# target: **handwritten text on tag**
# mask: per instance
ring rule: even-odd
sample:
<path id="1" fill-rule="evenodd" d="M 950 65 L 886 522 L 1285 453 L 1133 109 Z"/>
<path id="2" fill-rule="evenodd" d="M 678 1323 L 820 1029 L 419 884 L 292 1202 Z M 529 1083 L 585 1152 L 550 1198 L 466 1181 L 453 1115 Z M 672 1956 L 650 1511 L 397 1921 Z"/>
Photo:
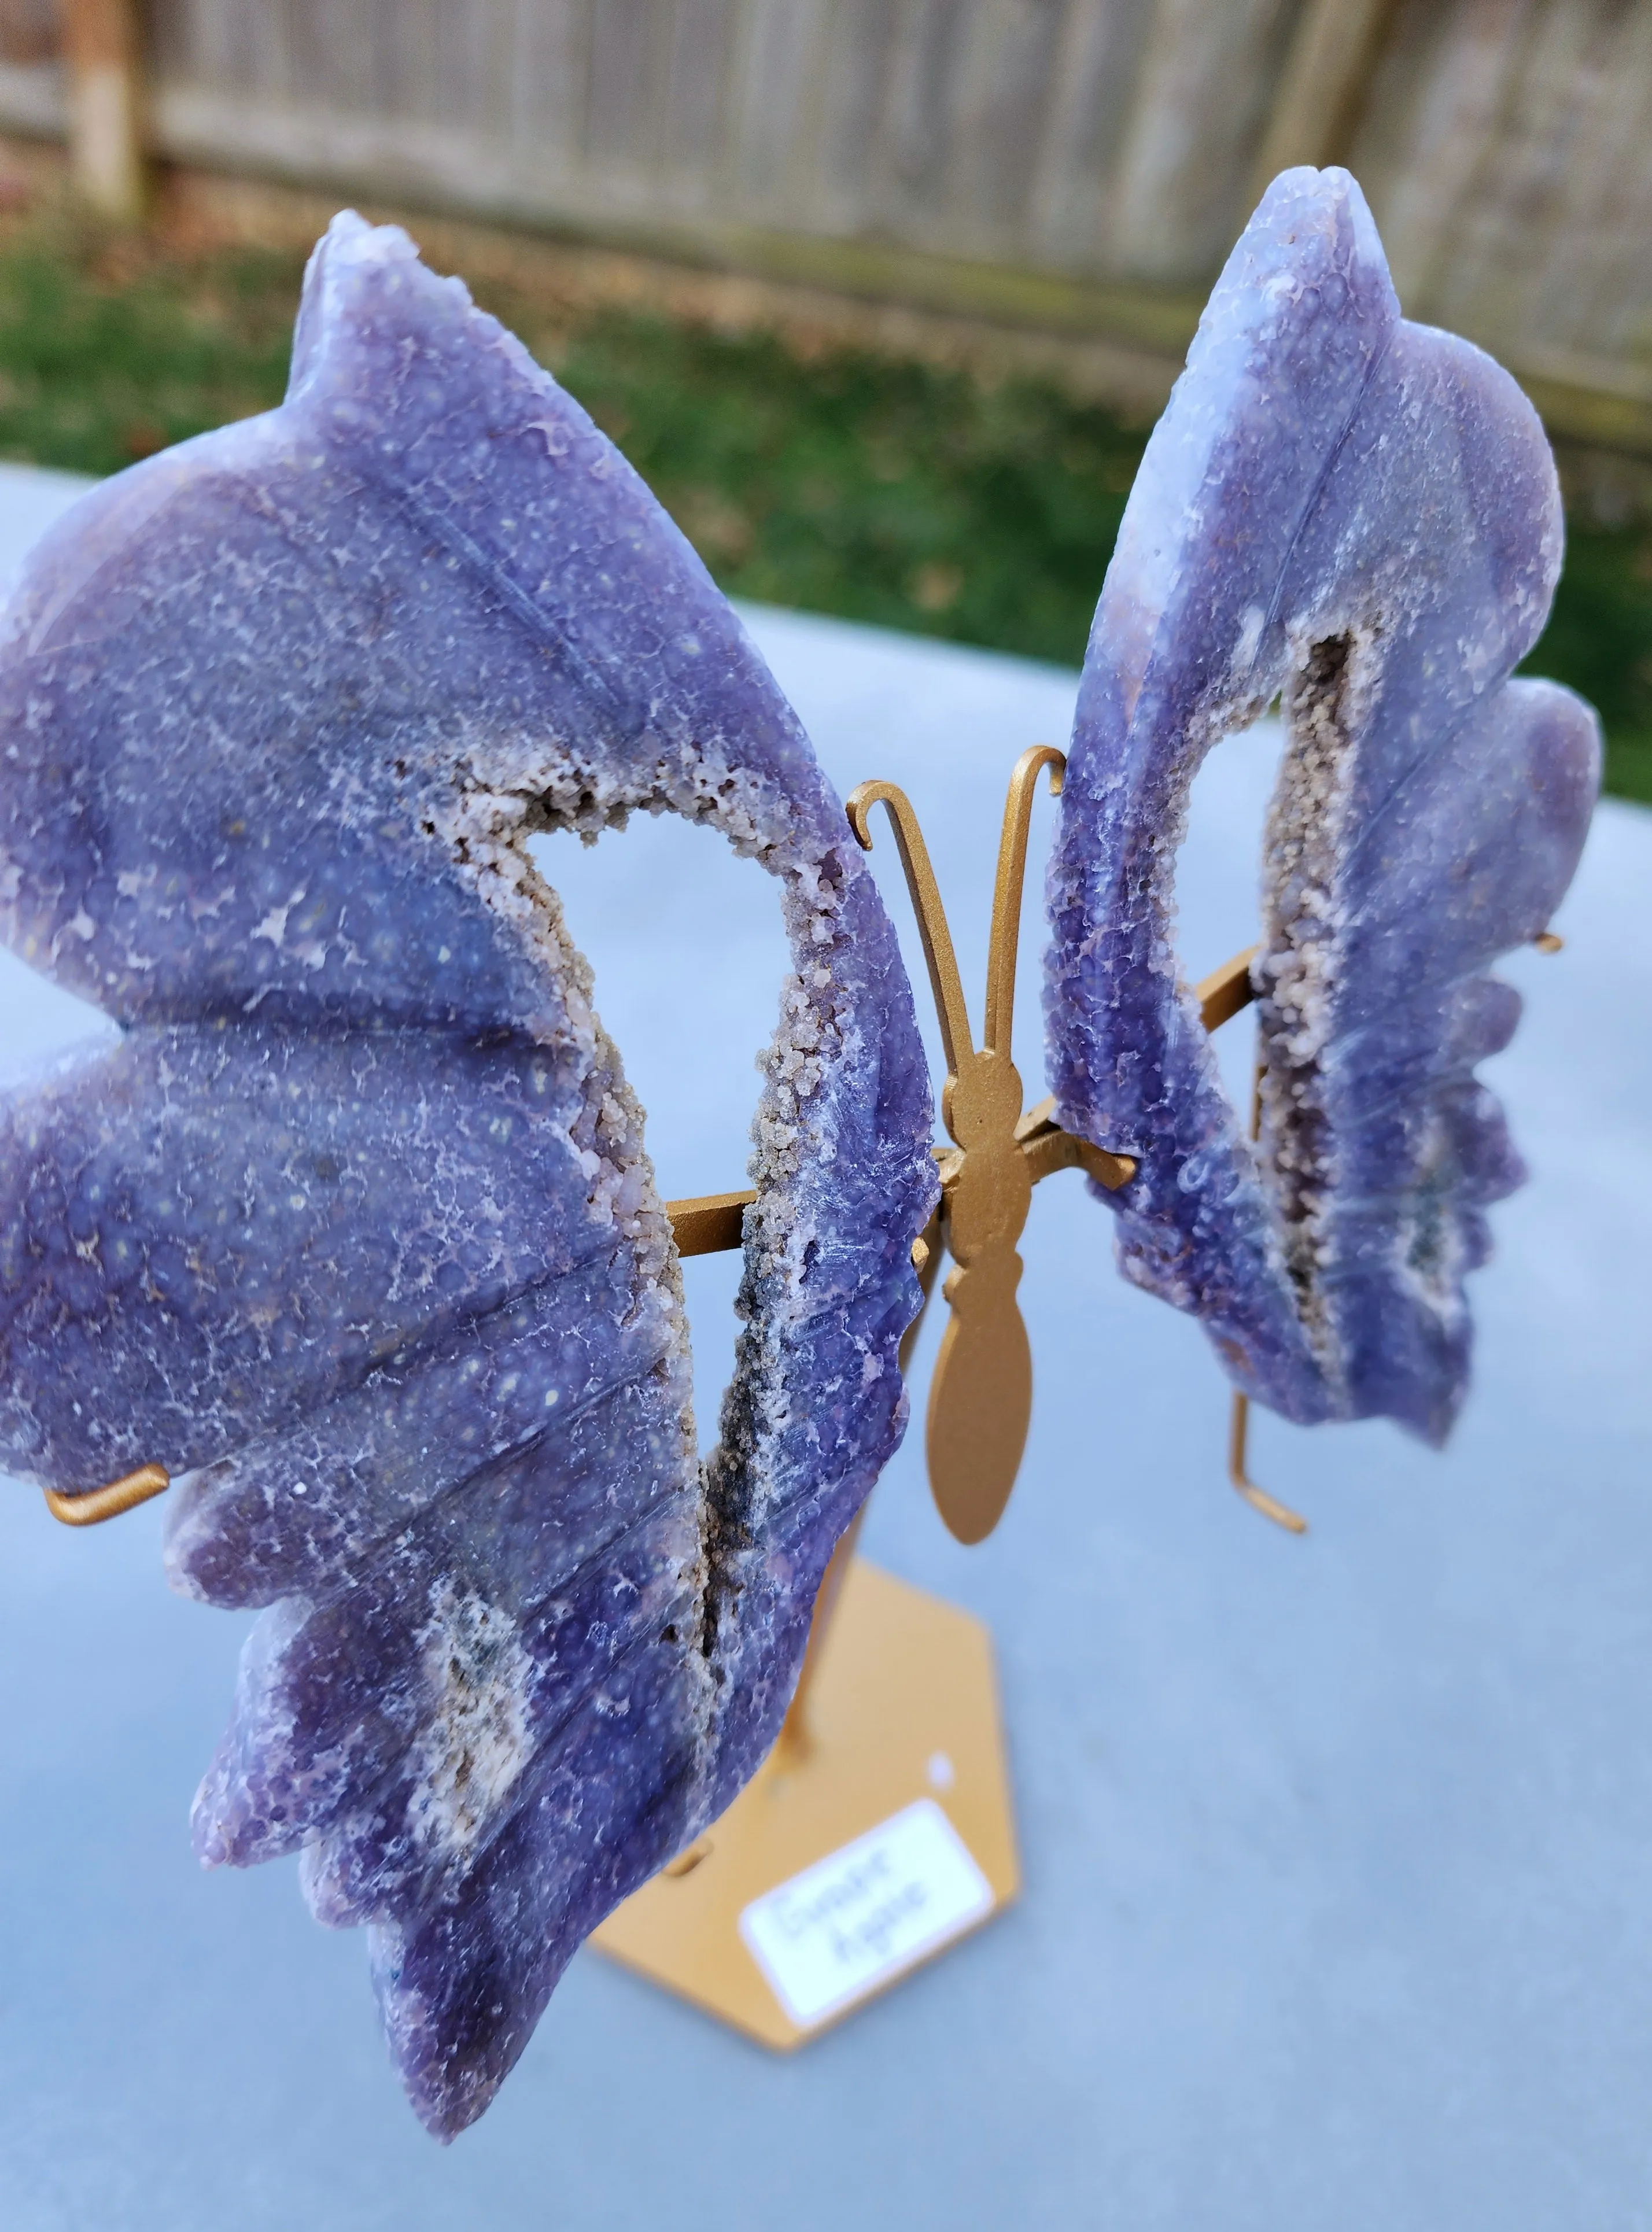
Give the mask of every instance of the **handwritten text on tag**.
<path id="1" fill-rule="evenodd" d="M 751 1903 L 740 1916 L 740 1933 L 788 2015 L 804 2029 L 869 1992 L 985 1916 L 994 1904 L 991 1887 L 942 1808 L 925 1797 Z"/>

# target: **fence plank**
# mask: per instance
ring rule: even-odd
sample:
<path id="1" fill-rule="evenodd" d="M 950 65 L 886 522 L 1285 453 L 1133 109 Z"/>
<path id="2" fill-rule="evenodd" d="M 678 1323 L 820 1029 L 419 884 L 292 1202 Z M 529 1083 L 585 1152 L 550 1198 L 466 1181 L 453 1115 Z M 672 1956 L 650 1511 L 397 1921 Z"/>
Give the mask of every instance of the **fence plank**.
<path id="1" fill-rule="evenodd" d="M 704 207 L 711 194 L 725 127 L 727 52 L 734 35 L 735 0 L 677 0 L 673 14 L 661 134 L 662 173 L 669 194 L 696 207 Z"/>
<path id="2" fill-rule="evenodd" d="M 586 89 L 589 76 L 592 0 L 515 0 L 511 46 L 512 76 L 506 118 L 500 126 L 504 159 L 511 175 L 536 184 L 552 204 L 580 172 L 583 158 Z"/>
<path id="3" fill-rule="evenodd" d="M 1270 112 L 1268 124 L 1252 178 L 1252 194 L 1259 195 L 1280 170 L 1301 165 L 1320 166 L 1340 159 L 1391 10 L 1391 0 L 1307 0 L 1298 16 Z"/>
<path id="4" fill-rule="evenodd" d="M 949 173 L 955 220 L 968 224 L 974 252 L 1005 258 L 1015 256 L 1024 241 L 1042 150 L 1055 101 L 1054 68 L 1066 13 L 1063 0 L 980 0 L 967 25 L 950 129 Z"/>
<path id="5" fill-rule="evenodd" d="M 731 82 L 724 179 L 732 206 L 745 216 L 772 223 L 808 222 L 808 189 L 821 112 L 818 82 L 829 53 L 829 8 L 825 0 L 741 0 L 738 36 L 731 51 Z"/>
<path id="6" fill-rule="evenodd" d="M 1116 270 L 1113 188 L 1134 94 L 1153 19 L 1153 0 L 1071 0 L 1054 66 L 1056 82 L 1028 217 L 1028 240 L 1039 258 L 1060 269 Z"/>
<path id="7" fill-rule="evenodd" d="M 1296 11 L 1290 0 L 1231 0 L 1214 11 L 1202 0 L 1159 0 L 1145 53 L 1115 191 L 1115 218 L 1121 269 L 1169 283 L 1185 282 L 1212 272 L 1244 219 L 1251 173 Z"/>
<path id="8" fill-rule="evenodd" d="M 850 237 L 875 218 L 883 202 L 889 146 L 887 122 L 899 30 L 900 0 L 840 0 L 829 11 L 828 42 L 823 73 L 814 179 L 814 220 L 825 230 Z"/>

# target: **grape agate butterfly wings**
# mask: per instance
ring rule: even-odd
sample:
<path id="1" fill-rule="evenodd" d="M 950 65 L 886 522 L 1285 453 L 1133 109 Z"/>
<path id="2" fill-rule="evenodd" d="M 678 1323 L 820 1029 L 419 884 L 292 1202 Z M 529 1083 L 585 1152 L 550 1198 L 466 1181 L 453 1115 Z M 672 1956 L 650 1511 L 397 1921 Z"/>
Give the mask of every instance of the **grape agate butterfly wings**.
<path id="1" fill-rule="evenodd" d="M 896 1346 L 919 1302 L 910 1251 L 937 1195 L 925 1066 L 895 941 L 840 805 L 732 611 L 634 472 L 517 343 L 389 230 L 344 216 L 311 260 L 283 406 L 154 459 L 89 495 L 41 546 L 0 623 L 0 935 L 122 1026 L 116 1050 L 0 1102 L 0 1461 L 56 1489 L 88 1488 L 148 1461 L 177 1475 L 166 1553 L 174 1584 L 210 1603 L 263 1607 L 194 1820 L 202 1858 L 244 1865 L 292 1851 L 322 1919 L 364 1925 L 392 2049 L 419 2115 L 446 2138 L 479 2115 L 524 2044 L 573 1948 L 728 1803 L 771 1747 L 797 1674 L 822 1570 L 904 1424 Z M 1131 498 L 1087 652 L 1051 878 L 1047 1022 L 1060 1123 L 1113 1157 L 1127 1275 L 1203 1319 L 1239 1385 L 1302 1422 L 1384 1413 L 1437 1442 L 1462 1400 L 1471 1341 L 1462 1281 L 1486 1253 L 1485 1207 L 1519 1182 L 1520 1165 L 1474 1065 L 1509 1039 L 1519 1002 L 1487 965 L 1545 928 L 1576 866 L 1600 773 L 1597 725 L 1566 691 L 1508 678 L 1542 628 L 1560 562 L 1558 493 L 1541 428 L 1510 378 L 1469 345 L 1403 321 L 1358 187 L 1337 171 L 1278 179 L 1229 261 Z M 710 823 L 777 879 L 792 964 L 757 1118 L 737 1367 L 712 1457 L 697 1462 L 679 1264 L 618 1056 L 528 838 L 552 827 L 593 836 L 641 807 Z M 1253 1146 L 1224 1093 L 1173 944 L 1174 852 L 1203 755 L 1280 698 L 1288 736 L 1264 866 L 1261 1136 Z M 1000 1147 L 1028 1193 L 1009 1104 Z"/>
<path id="2" fill-rule="evenodd" d="M 22 956 L 122 1026 L 114 1052 L 0 1104 L 0 1459 L 52 1488 L 88 1488 L 148 1460 L 177 1475 L 166 1554 L 175 1586 L 213 1604 L 266 1606 L 246 1647 L 231 1723 L 195 1807 L 202 1859 L 244 1864 L 298 1850 L 309 1903 L 326 1922 L 365 1924 L 390 2044 L 418 2114 L 445 2138 L 478 2116 L 522 2049 L 569 1955 L 606 1912 L 719 1813 L 769 1749 L 791 1688 L 823 1564 L 902 1429 L 896 1345 L 919 1301 L 909 1252 L 935 1196 L 927 1080 L 895 940 L 842 814 L 790 709 L 692 550 L 606 438 L 458 283 L 427 273 L 404 235 L 341 216 L 311 259 L 283 406 L 156 457 L 88 496 L 34 555 L 0 640 L 0 931 Z M 792 964 L 756 1123 L 738 1358 L 714 1456 L 697 1462 L 680 1269 L 618 1055 L 592 1009 L 589 976 L 524 841 L 551 827 L 594 834 L 641 807 L 710 824 L 777 879 Z"/>

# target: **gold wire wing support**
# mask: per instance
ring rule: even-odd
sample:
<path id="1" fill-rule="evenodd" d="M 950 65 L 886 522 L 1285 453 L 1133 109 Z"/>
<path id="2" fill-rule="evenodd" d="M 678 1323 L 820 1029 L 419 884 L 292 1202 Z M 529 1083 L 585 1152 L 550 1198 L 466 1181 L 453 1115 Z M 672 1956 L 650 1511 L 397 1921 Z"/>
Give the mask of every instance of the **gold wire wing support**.
<path id="1" fill-rule="evenodd" d="M 1260 947 L 1252 945 L 1234 956 L 1194 986 L 1194 996 L 1200 1004 L 1201 1024 L 1208 1035 L 1252 1003 L 1256 996 L 1250 971 Z"/>
<path id="2" fill-rule="evenodd" d="M 1259 1485 L 1248 1475 L 1249 1397 L 1236 1389 L 1231 1396 L 1228 1445 L 1228 1476 L 1232 1488 L 1254 1510 L 1291 1534 L 1301 1535 L 1309 1531 L 1306 1519 Z M 1259 1060 L 1253 1075 L 1249 1135 L 1253 1143 L 1260 1137 L 1264 1067 Z"/>
<path id="3" fill-rule="evenodd" d="M 159 1463 L 149 1463 L 99 1489 L 79 1494 L 66 1494 L 48 1489 L 43 1492 L 48 1509 L 55 1518 L 69 1526 L 85 1527 L 112 1519 L 166 1491 L 171 1483 L 169 1472 Z"/>
<path id="4" fill-rule="evenodd" d="M 742 1245 L 744 1210 L 756 1203 L 756 1191 L 751 1188 L 720 1194 L 673 1201 L 665 1204 L 679 1255 L 687 1256 L 734 1250 Z"/>
<path id="5" fill-rule="evenodd" d="M 1250 1479 L 1247 1469 L 1247 1449 L 1250 1401 L 1246 1394 L 1234 1390 L 1231 1400 L 1228 1456 L 1229 1480 L 1236 1490 L 1252 1509 L 1288 1532 L 1300 1536 L 1308 1531 L 1308 1523 L 1301 1515 Z"/>
<path id="6" fill-rule="evenodd" d="M 1301 1535 L 1309 1530 L 1305 1519 L 1252 1481 L 1248 1471 L 1249 1398 L 1237 1390 L 1231 1398 L 1227 1463 L 1230 1483 L 1251 1507 L 1289 1532 Z M 1225 964 L 1196 988 L 1206 1028 L 1210 1031 L 1238 1012 L 1253 997 L 1249 969 L 1259 948 L 1252 948 Z M 1259 1062 L 1253 1083 L 1250 1136 L 1254 1142 L 1260 1136 L 1262 1067 Z M 1546 929 L 1532 940 L 1535 951 L 1550 957 L 1564 950 L 1564 939 Z"/>

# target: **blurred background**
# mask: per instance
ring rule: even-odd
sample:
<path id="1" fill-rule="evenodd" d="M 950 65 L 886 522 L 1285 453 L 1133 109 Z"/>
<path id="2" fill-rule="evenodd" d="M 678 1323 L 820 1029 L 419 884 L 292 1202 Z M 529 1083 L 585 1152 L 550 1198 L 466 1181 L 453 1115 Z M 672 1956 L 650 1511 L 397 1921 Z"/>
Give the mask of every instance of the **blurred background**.
<path id="1" fill-rule="evenodd" d="M 1204 296 L 1266 179 L 1288 163 L 1347 163 L 1370 197 L 1408 315 L 1468 334 L 1512 368 L 1543 414 L 1559 455 L 1570 519 L 1567 570 L 1551 627 L 1528 665 L 1583 689 L 1607 720 L 1613 788 L 1652 801 L 1652 0 L 0 0 L 0 456 L 100 473 L 279 399 L 303 251 L 341 202 L 406 222 L 437 268 L 458 271 L 576 394 L 648 479 L 729 591 L 1076 664 L 1143 439 L 1174 378 Z"/>

